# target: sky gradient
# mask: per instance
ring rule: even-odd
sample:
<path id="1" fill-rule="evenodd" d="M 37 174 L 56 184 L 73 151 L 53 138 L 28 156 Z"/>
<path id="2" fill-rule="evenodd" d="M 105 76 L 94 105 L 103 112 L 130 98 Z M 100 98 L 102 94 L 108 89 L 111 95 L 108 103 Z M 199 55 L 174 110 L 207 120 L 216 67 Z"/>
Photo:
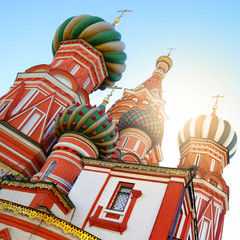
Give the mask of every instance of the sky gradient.
<path id="1" fill-rule="evenodd" d="M 58 26 L 69 17 L 84 14 L 88 14 L 101 17 L 107 21 L 112 22 L 119 14 L 116 10 L 131 9 L 133 13 L 126 13 L 116 28 L 122 35 L 122 41 L 126 44 L 127 62 L 126 60 L 127 69 L 118 84 L 119 87 L 132 89 L 150 77 L 155 67 L 156 60 L 159 56 L 168 54 L 168 48 L 177 48 L 172 52 L 173 68 L 167 73 L 163 83 L 163 98 L 167 101 L 165 110 L 169 118 L 165 125 L 165 129 L 163 141 L 163 150 L 164 162 L 160 165 L 165 166 L 176 167 L 179 160 L 179 154 L 177 142 L 178 133 L 188 119 L 204 114 L 211 114 L 214 101 L 211 97 L 218 94 L 225 96 L 220 101 L 217 115 L 228 121 L 232 125 L 239 136 L 240 126 L 240 113 L 239 109 L 240 97 L 240 70 L 239 63 L 240 49 L 239 45 L 240 33 L 240 5 L 240 1 L 207 0 L 178 0 L 166 1 L 158 0 L 138 1 L 134 0 L 108 1 L 100 1 L 96 0 L 88 1 L 74 1 L 50 0 L 32 1 L 28 0 L 18 1 L 2 1 L 0 13 L 0 23 L 1 35 L 0 42 L 1 62 L 0 66 L 1 78 L 0 96 L 8 92 L 14 81 L 18 72 L 23 72 L 34 65 L 51 63 L 52 59 L 51 45 L 54 34 Z M 226 215 L 223 236 L 223 240 L 233 239 L 239 236 L 238 221 L 240 211 L 238 199 L 240 195 L 239 186 L 240 155 L 238 150 L 224 171 L 224 177 L 227 184 L 230 188 L 230 209 Z M 94 92 L 90 103 L 97 103 L 108 94 L 110 90 Z M 111 103 L 120 98 L 123 91 L 119 90 L 114 93 Z"/>

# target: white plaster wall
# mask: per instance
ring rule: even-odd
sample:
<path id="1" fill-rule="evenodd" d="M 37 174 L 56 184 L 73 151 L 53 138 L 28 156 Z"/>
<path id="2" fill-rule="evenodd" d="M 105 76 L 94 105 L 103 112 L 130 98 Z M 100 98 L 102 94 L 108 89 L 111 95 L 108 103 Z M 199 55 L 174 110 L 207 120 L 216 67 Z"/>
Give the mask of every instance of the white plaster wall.
<path id="1" fill-rule="evenodd" d="M 90 228 L 88 223 L 85 230 L 98 237 L 105 240 L 122 240 L 129 239 L 144 240 L 149 239 L 153 226 L 164 196 L 166 190 L 167 184 L 147 181 L 137 180 L 128 179 L 119 177 L 112 177 L 109 181 L 97 205 L 102 205 L 100 206 L 106 207 L 119 181 L 133 183 L 135 184 L 134 189 L 142 191 L 142 195 L 138 198 L 134 207 L 127 225 L 127 229 L 122 235 L 118 232 L 108 230 L 92 226 Z"/>
<path id="2" fill-rule="evenodd" d="M 9 201 L 26 206 L 29 206 L 36 194 L 32 193 L 17 191 L 5 189 L 2 189 L 0 192 L 0 199 L 6 200 Z"/>
<path id="3" fill-rule="evenodd" d="M 66 215 L 65 215 L 57 205 L 57 204 L 54 203 L 51 209 L 50 209 L 53 214 L 58 217 L 64 219 Z"/>
<path id="4" fill-rule="evenodd" d="M 83 170 L 79 176 L 69 194 L 69 197 L 76 207 L 75 212 L 73 210 L 72 213 L 73 215 L 71 223 L 81 228 L 97 196 L 105 182 L 108 176 L 108 172 L 104 173 L 88 171 Z M 69 216 L 67 216 L 65 219 L 69 218 Z"/>
<path id="5" fill-rule="evenodd" d="M 5 229 L 3 228 L 7 228 L 12 239 L 13 240 L 30 240 L 28 239 L 35 240 L 44 240 L 44 238 L 34 235 L 31 236 L 31 233 L 29 233 L 14 227 L 1 223 L 0 226 L 0 230 Z"/>

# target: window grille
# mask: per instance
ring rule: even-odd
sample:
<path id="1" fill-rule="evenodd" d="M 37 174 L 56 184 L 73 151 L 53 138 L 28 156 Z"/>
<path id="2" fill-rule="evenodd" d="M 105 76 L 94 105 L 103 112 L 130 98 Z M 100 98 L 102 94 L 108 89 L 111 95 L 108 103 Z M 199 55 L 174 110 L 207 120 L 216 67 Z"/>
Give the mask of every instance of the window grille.
<path id="1" fill-rule="evenodd" d="M 121 185 L 112 204 L 110 209 L 118 211 L 123 211 L 126 205 L 128 199 L 130 195 L 132 190 L 132 186 L 127 186 Z"/>

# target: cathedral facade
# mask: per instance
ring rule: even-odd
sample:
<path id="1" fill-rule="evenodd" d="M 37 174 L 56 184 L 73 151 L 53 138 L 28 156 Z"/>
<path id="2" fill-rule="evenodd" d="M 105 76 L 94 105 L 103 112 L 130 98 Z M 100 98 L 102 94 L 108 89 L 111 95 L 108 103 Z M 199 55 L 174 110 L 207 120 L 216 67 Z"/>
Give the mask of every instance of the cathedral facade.
<path id="1" fill-rule="evenodd" d="M 163 158 L 161 148 L 164 135 L 164 123 L 167 118 L 164 108 L 166 102 L 162 97 L 162 81 L 173 64 L 169 56 L 158 57 L 153 75 L 134 89 L 125 89 L 122 98 L 118 100 L 107 110 L 106 105 L 125 69 L 126 55 L 120 33 L 115 30 L 114 26 L 99 17 L 87 15 L 80 15 L 66 20 L 60 25 L 55 34 L 52 45 L 54 58 L 51 64 L 38 65 L 18 74 L 10 91 L 0 98 L 0 184 L 0 238 L 5 239 L 63 239 L 144 240 L 165 240 L 169 239 L 196 240 L 221 240 L 225 214 L 229 207 L 229 189 L 222 176 L 223 170 L 236 151 L 237 137 L 232 125 L 216 115 L 217 105 L 213 107 L 212 114 L 208 116 L 202 115 L 187 122 L 180 131 L 178 139 L 180 154 L 179 165 L 175 168 L 160 167 Z M 112 88 L 112 92 L 97 106 L 91 106 L 91 92 Z"/>

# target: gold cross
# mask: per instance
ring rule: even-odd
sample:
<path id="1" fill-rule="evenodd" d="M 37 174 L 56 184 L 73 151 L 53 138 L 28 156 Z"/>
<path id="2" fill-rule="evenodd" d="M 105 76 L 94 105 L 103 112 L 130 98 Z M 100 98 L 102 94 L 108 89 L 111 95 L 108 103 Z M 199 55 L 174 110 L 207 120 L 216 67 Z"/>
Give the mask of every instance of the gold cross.
<path id="1" fill-rule="evenodd" d="M 171 56 L 170 55 L 173 49 L 174 50 L 177 48 L 168 48 L 169 52 L 167 56 Z"/>
<path id="2" fill-rule="evenodd" d="M 125 12 L 132 12 L 132 10 L 128 10 L 124 9 L 126 10 L 121 10 L 117 11 L 122 13 L 121 14 L 118 18 L 114 19 L 113 27 L 114 25 L 114 27 L 120 22 L 120 18 L 122 17 Z"/>
<path id="3" fill-rule="evenodd" d="M 217 99 L 216 100 L 215 103 L 212 108 L 213 109 L 213 113 L 211 114 L 215 114 L 218 107 L 218 102 L 219 98 L 223 98 L 225 96 L 222 96 L 218 94 L 218 95 L 212 97 Z"/>

